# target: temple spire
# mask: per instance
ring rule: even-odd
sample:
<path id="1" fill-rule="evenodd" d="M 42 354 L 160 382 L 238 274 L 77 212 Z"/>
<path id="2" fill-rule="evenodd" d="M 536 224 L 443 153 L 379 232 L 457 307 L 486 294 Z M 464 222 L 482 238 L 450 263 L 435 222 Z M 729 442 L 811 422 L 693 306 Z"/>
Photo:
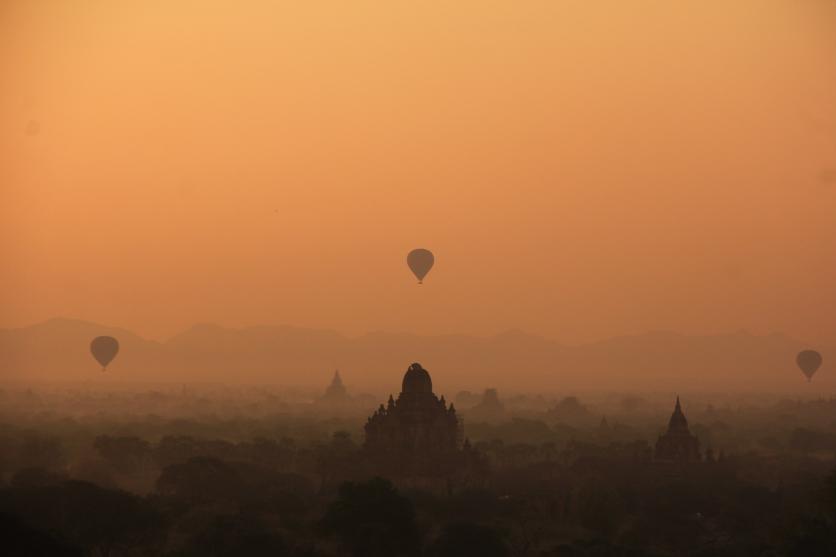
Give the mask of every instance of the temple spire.
<path id="1" fill-rule="evenodd" d="M 655 456 L 656 460 L 679 461 L 700 461 L 699 440 L 689 432 L 688 423 L 682 409 L 680 398 L 677 394 L 674 410 L 671 415 L 667 432 L 659 437 L 655 450 Z"/>
<path id="2" fill-rule="evenodd" d="M 669 430 L 682 430 L 687 431 L 688 429 L 687 420 L 682 410 L 679 396 L 677 395 L 675 406 L 675 408 L 671 416 L 669 423 Z"/>
<path id="3" fill-rule="evenodd" d="M 343 401 L 349 398 L 347 392 L 340 375 L 339 370 L 335 370 L 332 380 L 330 384 L 321 398 L 324 401 L 328 401 L 333 403 Z"/>

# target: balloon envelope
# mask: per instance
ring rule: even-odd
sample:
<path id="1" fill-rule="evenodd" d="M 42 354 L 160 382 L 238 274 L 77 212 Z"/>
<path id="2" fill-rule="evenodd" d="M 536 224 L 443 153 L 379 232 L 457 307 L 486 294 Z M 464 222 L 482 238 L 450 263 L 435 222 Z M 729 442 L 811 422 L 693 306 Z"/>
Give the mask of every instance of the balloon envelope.
<path id="1" fill-rule="evenodd" d="M 821 355 L 817 352 L 813 350 L 805 350 L 798 353 L 796 360 L 797 364 L 809 381 L 821 365 L 823 360 Z"/>
<path id="2" fill-rule="evenodd" d="M 91 353 L 96 360 L 102 365 L 103 369 L 106 369 L 107 365 L 112 361 L 119 351 L 119 343 L 115 338 L 108 336 L 100 336 L 93 339 L 90 346 Z"/>
<path id="3" fill-rule="evenodd" d="M 428 250 L 419 248 L 410 251 L 407 257 L 407 262 L 409 267 L 418 279 L 420 285 L 423 280 L 434 264 L 434 255 Z"/>

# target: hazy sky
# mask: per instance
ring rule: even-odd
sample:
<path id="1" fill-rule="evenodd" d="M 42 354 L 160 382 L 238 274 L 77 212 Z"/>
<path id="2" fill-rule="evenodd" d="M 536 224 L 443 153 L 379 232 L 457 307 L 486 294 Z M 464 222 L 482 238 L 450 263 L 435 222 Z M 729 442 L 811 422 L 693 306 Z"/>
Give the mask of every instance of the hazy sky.
<path id="1" fill-rule="evenodd" d="M 199 321 L 237 325 L 282 323 L 359 333 L 371 330 L 487 334 L 515 327 L 574 343 L 657 328 L 686 332 L 783 331 L 814 343 L 836 338 L 836 3 L 828 0 L 642 1 L 462 1 L 414 2 L 230 0 L 2 0 L 0 12 L 0 326 L 21 326 L 59 315 L 126 327 L 159 339 Z M 406 253 L 416 246 L 434 250 L 437 264 L 420 288 L 405 266 Z"/>

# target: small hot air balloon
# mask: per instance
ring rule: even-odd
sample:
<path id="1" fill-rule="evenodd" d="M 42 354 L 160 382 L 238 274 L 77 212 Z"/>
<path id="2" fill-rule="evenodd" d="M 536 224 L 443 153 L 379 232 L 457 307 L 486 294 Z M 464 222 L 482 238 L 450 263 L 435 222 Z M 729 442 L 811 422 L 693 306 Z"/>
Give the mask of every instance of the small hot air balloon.
<path id="1" fill-rule="evenodd" d="M 407 262 L 409 267 L 418 279 L 420 285 L 423 280 L 434 264 L 434 256 L 429 250 L 420 248 L 410 251 L 407 257 Z"/>
<path id="2" fill-rule="evenodd" d="M 100 336 L 93 339 L 90 346 L 90 349 L 93 356 L 102 366 L 102 371 L 105 371 L 108 364 L 112 361 L 119 351 L 119 344 L 116 338 L 108 336 Z"/>
<path id="3" fill-rule="evenodd" d="M 817 351 L 811 350 L 803 350 L 797 355 L 796 362 L 798 366 L 807 378 L 809 382 L 821 365 L 823 360 L 821 355 Z"/>

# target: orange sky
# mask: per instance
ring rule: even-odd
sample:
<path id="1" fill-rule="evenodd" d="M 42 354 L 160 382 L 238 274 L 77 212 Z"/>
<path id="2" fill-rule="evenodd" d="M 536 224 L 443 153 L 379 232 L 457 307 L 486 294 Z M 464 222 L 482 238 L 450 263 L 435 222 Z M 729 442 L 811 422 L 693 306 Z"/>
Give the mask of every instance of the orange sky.
<path id="1" fill-rule="evenodd" d="M 0 327 L 22 326 L 55 316 L 75 317 L 128 328 L 159 339 L 197 322 L 237 325 L 286 323 L 358 333 L 371 330 L 487 334 L 515 327 L 574 343 L 657 328 L 684 332 L 783 331 L 814 343 L 836 338 L 836 3 L 828 0 L 644 1 L 539 1 L 373 2 L 367 1 L 3 0 L 0 14 Z M 419 288 L 404 264 L 412 247 L 430 248 L 437 265 Z"/>

